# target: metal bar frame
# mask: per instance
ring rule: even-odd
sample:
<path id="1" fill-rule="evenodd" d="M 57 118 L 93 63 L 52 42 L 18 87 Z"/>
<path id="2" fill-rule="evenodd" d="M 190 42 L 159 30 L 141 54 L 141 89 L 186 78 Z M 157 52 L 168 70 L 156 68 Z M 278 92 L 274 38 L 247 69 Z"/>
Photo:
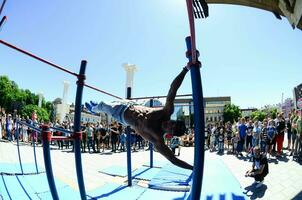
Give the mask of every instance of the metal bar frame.
<path id="1" fill-rule="evenodd" d="M 81 111 L 82 99 L 85 76 L 85 73 L 87 62 L 88 61 L 82 60 L 80 68 L 80 70 L 77 83 L 77 88 L 75 102 L 74 126 L 74 149 L 75 161 L 78 184 L 78 185 L 80 192 L 81 198 L 82 200 L 86 200 L 87 199 L 85 185 L 84 181 L 82 164 L 81 153 L 81 141 L 82 137 L 81 128 Z"/>

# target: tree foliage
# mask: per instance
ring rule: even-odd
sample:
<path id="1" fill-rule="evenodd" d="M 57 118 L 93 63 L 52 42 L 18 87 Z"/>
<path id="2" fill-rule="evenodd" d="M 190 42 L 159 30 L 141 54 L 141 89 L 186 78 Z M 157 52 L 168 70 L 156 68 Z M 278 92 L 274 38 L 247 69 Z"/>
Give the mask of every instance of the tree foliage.
<path id="1" fill-rule="evenodd" d="M 23 107 L 20 114 L 25 117 L 26 116 L 32 117 L 31 116 L 33 112 L 34 111 L 35 111 L 37 115 L 38 121 L 49 121 L 49 115 L 45 108 L 40 108 L 39 106 L 30 104 L 31 105 L 27 105 Z"/>
<path id="2" fill-rule="evenodd" d="M 267 113 L 262 110 L 259 110 L 252 112 L 251 117 L 251 119 L 256 120 L 262 121 L 266 118 L 267 114 Z"/>
<path id="3" fill-rule="evenodd" d="M 224 106 L 223 119 L 224 117 L 224 122 L 226 122 L 230 121 L 232 123 L 238 119 L 238 117 L 241 117 L 242 115 L 241 111 L 239 107 L 240 106 L 237 106 L 233 104 L 227 104 Z"/>
<path id="4" fill-rule="evenodd" d="M 277 108 L 268 108 L 261 110 L 266 113 L 266 115 L 273 119 L 275 119 L 277 116 L 278 111 Z"/>
<path id="5" fill-rule="evenodd" d="M 18 114 L 28 115 L 30 113 L 28 113 L 30 109 L 35 110 L 40 113 L 36 113 L 41 117 L 39 118 L 44 120 L 49 118 L 52 114 L 53 110 L 53 106 L 51 102 L 46 102 L 43 98 L 42 103 L 42 107 L 43 109 L 38 108 L 38 106 L 35 107 L 34 105 L 38 105 L 39 96 L 26 89 L 24 91 L 23 89 L 19 89 L 18 85 L 13 81 L 12 81 L 6 76 L 0 76 L 0 107 L 3 107 L 6 111 L 7 112 L 12 113 L 16 110 Z M 31 112 L 30 115 L 28 116 L 31 116 Z"/>
<path id="6" fill-rule="evenodd" d="M 254 120 L 256 119 L 260 121 L 263 121 L 266 117 L 270 117 L 271 119 L 275 119 L 277 116 L 278 111 L 277 108 L 266 108 L 261 110 L 255 111 L 251 114 L 251 118 Z"/>

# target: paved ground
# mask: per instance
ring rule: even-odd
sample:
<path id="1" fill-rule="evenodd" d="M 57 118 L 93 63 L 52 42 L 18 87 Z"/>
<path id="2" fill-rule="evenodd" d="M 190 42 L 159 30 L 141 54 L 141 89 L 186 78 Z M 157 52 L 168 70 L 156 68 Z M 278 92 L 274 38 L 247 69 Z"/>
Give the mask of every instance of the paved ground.
<path id="1" fill-rule="evenodd" d="M 285 156 L 278 160 L 271 158 L 269 168 L 270 172 L 265 179 L 264 184 L 261 188 L 257 189 L 252 185 L 253 179 L 244 177 L 244 174 L 252 165 L 248 158 L 244 157 L 239 159 L 232 155 L 225 154 L 221 156 L 214 153 L 206 152 L 206 159 L 209 158 L 221 159 L 230 169 L 238 180 L 250 199 L 271 199 L 275 200 L 302 199 L 302 166 L 296 162 L 292 161 L 292 157 Z M 86 153 L 82 154 L 82 159 L 85 183 L 87 191 L 99 187 L 108 182 L 114 182 L 121 183 L 127 180 L 123 178 L 114 178 L 97 172 L 101 169 L 109 167 L 113 165 L 117 165 L 121 166 L 126 165 L 126 153 L 112 153 L 108 151 L 104 153 L 92 154 Z M 66 150 L 61 151 L 54 149 L 51 152 L 54 175 L 61 180 L 76 189 L 77 189 L 77 183 L 74 156 L 74 154 Z M 0 141 L 0 162 L 7 162 L 14 163 L 18 162 L 17 149 L 15 143 L 6 142 Z M 138 167 L 145 163 L 149 160 L 149 151 L 140 151 L 132 154 L 132 162 L 133 168 Z M 28 145 L 21 145 L 22 162 L 27 163 L 33 163 L 34 160 L 32 147 Z M 192 163 L 193 159 L 193 148 L 182 148 L 180 158 Z M 39 165 L 44 166 L 42 154 L 42 147 L 37 147 L 37 158 Z M 155 152 L 154 159 L 157 160 L 166 160 L 159 154 Z"/>

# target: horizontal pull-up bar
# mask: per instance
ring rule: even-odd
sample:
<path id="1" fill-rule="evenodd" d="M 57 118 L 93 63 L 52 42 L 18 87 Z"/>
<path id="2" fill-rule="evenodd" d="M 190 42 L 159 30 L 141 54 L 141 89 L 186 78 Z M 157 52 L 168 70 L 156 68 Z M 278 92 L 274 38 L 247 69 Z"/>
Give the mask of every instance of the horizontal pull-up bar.
<path id="1" fill-rule="evenodd" d="M 78 74 L 68 70 L 65 68 L 53 63 L 48 61 L 33 54 L 29 52 L 17 47 L 2 40 L 0 40 L 0 44 L 1 43 L 6 46 L 20 52 L 33 58 L 40 61 L 53 67 L 70 74 L 76 76 L 78 76 Z"/>
<path id="2" fill-rule="evenodd" d="M 120 100 L 123 100 L 123 98 L 117 96 L 107 92 L 99 89 L 95 87 L 85 84 L 83 85 L 89 88 L 102 93 L 110 96 L 116 98 Z"/>
<path id="3" fill-rule="evenodd" d="M 138 97 L 130 98 L 131 100 L 135 100 L 150 99 L 156 99 L 161 98 L 165 98 L 168 96 L 151 96 L 147 97 Z M 183 97 L 192 96 L 192 94 L 184 94 L 180 95 L 176 95 L 176 97 Z"/>

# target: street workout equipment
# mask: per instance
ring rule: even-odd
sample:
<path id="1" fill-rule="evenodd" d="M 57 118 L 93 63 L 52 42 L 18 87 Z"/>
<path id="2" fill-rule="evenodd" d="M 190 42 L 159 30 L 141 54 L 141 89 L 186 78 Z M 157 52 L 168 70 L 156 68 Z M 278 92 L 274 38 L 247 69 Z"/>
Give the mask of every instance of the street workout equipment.
<path id="1" fill-rule="evenodd" d="M 187 52 L 186 54 L 189 61 L 187 66 L 190 68 L 193 93 L 194 111 L 195 144 L 193 178 L 193 183 L 190 198 L 194 200 L 200 199 L 201 185 L 203 176 L 204 158 L 204 126 L 205 128 L 204 119 L 203 97 L 201 81 L 200 70 L 201 63 L 198 60 L 198 54 L 196 50 L 195 37 L 194 17 L 199 18 L 208 17 L 208 8 L 206 2 L 203 0 L 186 0 L 190 27 L 190 37 L 186 37 Z M 76 170 L 79 190 L 82 200 L 86 200 L 87 198 L 83 176 L 80 144 L 82 137 L 80 122 L 81 120 L 81 112 L 83 88 L 85 86 L 89 88 L 121 100 L 122 98 L 109 93 L 92 86 L 85 84 L 85 73 L 87 62 L 86 60 L 81 61 L 80 69 L 80 73 L 75 73 L 63 67 L 48 61 L 31 53 L 6 42 L 0 39 L 0 43 L 8 47 L 18 51 L 48 65 L 74 76 L 77 78 L 77 89 L 75 101 L 74 133 L 73 131 L 74 146 Z M 50 191 L 53 199 L 58 200 L 59 198 L 56 187 L 52 170 L 50 150 L 50 142 L 52 139 L 49 126 L 43 124 L 42 129 L 43 152 L 45 168 Z M 128 186 L 131 179 L 131 157 L 127 156 L 128 167 L 130 163 L 130 168 L 128 168 Z M 1 15 L 6 0 L 4 0 L 0 10 Z M 129 95 L 127 93 L 127 99 L 131 99 L 131 90 Z M 20 153 L 19 156 L 20 167 L 22 168 Z M 2 25 L 6 18 L 6 17 L 0 21 Z M 152 165 L 152 155 L 150 155 L 151 159 L 151 167 Z M 65 138 L 57 138 L 61 140 Z"/>
<path id="2" fill-rule="evenodd" d="M 203 100 L 204 102 L 200 70 L 201 64 L 198 60 L 198 52 L 196 51 L 195 34 L 195 30 L 194 17 L 203 16 L 200 7 L 204 8 L 203 9 L 204 15 L 206 18 L 208 15 L 208 6 L 204 0 L 197 1 L 193 0 L 186 0 L 189 21 L 190 29 L 190 37 L 186 37 L 187 53 L 187 57 L 189 60 L 188 66 L 190 66 L 191 80 L 193 93 L 194 111 L 194 127 L 195 137 L 194 158 L 193 177 L 193 181 L 190 198 L 193 200 L 200 199 L 202 187 L 203 174 L 204 170 L 204 155 L 205 133 L 205 124 L 204 113 Z M 197 14 L 200 13 L 200 15 Z"/>

